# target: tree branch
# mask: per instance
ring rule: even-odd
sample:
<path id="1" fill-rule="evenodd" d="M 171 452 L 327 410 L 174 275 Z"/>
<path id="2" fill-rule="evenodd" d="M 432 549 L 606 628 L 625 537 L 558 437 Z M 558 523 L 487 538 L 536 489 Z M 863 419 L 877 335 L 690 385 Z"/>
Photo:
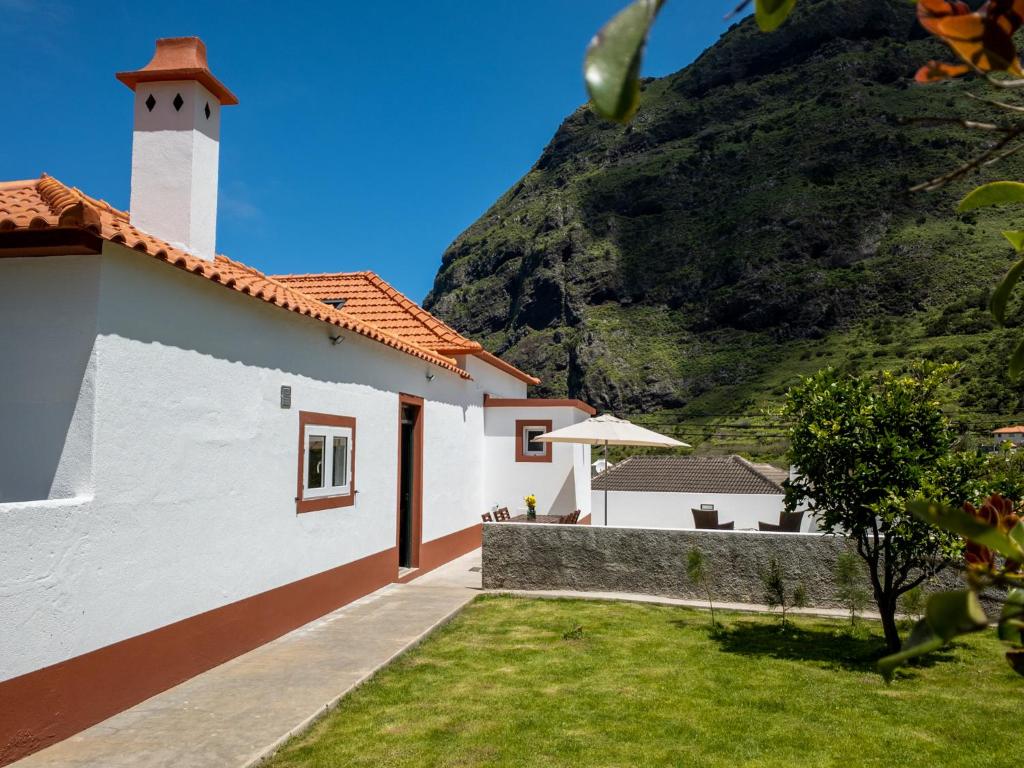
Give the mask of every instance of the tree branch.
<path id="1" fill-rule="evenodd" d="M 1024 145 L 1018 145 L 1006 151 L 1002 151 L 1008 144 L 1020 135 L 1024 129 L 1018 129 L 1014 132 L 1006 134 L 988 150 L 949 172 L 920 183 L 910 188 L 909 192 L 928 191 L 934 191 L 982 166 L 1002 159 L 1021 149 Z"/>
<path id="2" fill-rule="evenodd" d="M 1016 105 L 1005 102 L 985 98 L 969 93 L 964 94 L 969 98 L 993 106 L 1009 111 L 1015 112 L 1024 113 L 1024 106 Z"/>

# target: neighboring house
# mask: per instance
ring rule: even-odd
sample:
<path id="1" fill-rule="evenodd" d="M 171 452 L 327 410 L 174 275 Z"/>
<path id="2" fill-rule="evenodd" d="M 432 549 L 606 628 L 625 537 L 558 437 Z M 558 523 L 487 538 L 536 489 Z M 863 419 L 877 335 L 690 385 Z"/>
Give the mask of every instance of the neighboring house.
<path id="1" fill-rule="evenodd" d="M 518 509 L 527 492 L 537 495 L 540 512 L 590 511 L 590 452 L 587 446 L 536 443 L 537 434 L 586 419 L 594 411 L 579 401 L 527 399 L 527 388 L 538 380 L 483 350 L 369 272 L 271 277 L 215 252 L 220 109 L 238 101 L 210 72 L 198 38 L 163 39 L 147 68 L 117 76 L 136 92 L 130 215 L 48 177 L 0 185 L 0 586 L 0 765 L 39 749 L 391 582 L 410 579 L 480 545 L 481 514 L 496 505 Z M 278 224 L 299 231 L 305 243 L 331 243 L 332 221 L 305 220 Z"/>
<path id="2" fill-rule="evenodd" d="M 715 509 L 721 523 L 733 522 L 736 530 L 758 529 L 758 522 L 778 523 L 783 507 L 783 490 L 781 483 L 789 473 L 767 465 L 756 465 L 738 456 L 633 456 L 592 479 L 592 507 L 595 525 L 604 523 L 604 492 L 608 491 L 608 524 L 613 526 L 668 528 L 694 528 L 692 509 Z M 811 520 L 804 520 L 802 530 L 809 530 Z"/>
<path id="3" fill-rule="evenodd" d="M 1009 426 L 993 430 L 993 434 L 996 446 L 1000 446 L 1008 441 L 1015 447 L 1024 443 L 1024 425 L 1017 425 L 1015 426 Z"/>

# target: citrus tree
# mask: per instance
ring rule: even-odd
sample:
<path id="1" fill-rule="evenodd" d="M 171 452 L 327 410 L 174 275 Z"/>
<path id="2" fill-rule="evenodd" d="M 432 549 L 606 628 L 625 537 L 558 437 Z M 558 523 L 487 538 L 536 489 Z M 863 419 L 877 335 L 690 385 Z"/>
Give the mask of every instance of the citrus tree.
<path id="1" fill-rule="evenodd" d="M 951 368 L 918 366 L 905 374 L 887 372 L 854 376 L 827 369 L 805 379 L 788 393 L 783 413 L 790 422 L 790 459 L 799 469 L 799 476 L 785 483 L 787 510 L 806 507 L 823 529 L 851 539 L 865 564 L 889 651 L 900 651 L 901 643 L 895 615 L 900 596 L 928 580 L 960 554 L 960 539 L 909 513 L 907 504 L 924 494 L 958 504 L 963 501 L 969 475 L 949 470 L 956 462 L 951 431 L 938 399 L 938 392 Z"/>

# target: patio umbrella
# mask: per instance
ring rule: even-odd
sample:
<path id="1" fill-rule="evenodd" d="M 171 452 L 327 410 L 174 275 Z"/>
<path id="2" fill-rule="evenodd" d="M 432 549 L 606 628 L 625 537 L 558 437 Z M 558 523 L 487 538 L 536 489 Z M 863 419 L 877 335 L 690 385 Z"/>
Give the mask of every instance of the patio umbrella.
<path id="1" fill-rule="evenodd" d="M 604 457 L 607 465 L 608 445 L 648 446 L 655 447 L 691 447 L 687 444 L 660 434 L 609 414 L 603 414 L 579 423 L 547 433 L 535 439 L 541 442 L 604 445 Z M 608 493 L 607 483 L 604 490 L 605 524 L 607 526 Z"/>

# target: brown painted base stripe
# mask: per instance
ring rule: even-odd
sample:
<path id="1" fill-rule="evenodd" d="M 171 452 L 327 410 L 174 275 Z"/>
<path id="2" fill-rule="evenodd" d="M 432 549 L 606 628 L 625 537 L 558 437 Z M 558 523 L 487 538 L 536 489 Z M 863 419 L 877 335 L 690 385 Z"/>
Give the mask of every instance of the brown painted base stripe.
<path id="1" fill-rule="evenodd" d="M 84 729 L 196 675 L 278 637 L 393 581 L 397 572 L 397 549 L 390 549 L 356 561 L 0 683 L 0 767 Z M 439 545 L 438 552 L 425 552 L 430 561 L 467 543 L 458 538 L 458 546 Z M 479 546 L 481 526 L 475 526 L 475 546 Z"/>
<path id="2" fill-rule="evenodd" d="M 467 528 L 422 544 L 420 549 L 418 570 L 399 580 L 403 583 L 414 579 L 444 564 L 481 546 L 482 540 L 482 522 Z"/>

